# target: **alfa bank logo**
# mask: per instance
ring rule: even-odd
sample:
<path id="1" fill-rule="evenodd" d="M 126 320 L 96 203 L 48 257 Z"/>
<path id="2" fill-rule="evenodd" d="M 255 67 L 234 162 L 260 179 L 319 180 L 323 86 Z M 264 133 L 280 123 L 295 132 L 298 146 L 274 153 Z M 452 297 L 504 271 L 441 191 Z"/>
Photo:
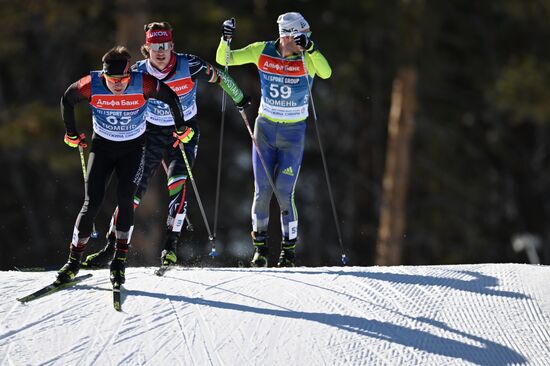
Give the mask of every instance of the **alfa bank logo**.
<path id="1" fill-rule="evenodd" d="M 194 83 L 190 77 L 186 77 L 188 78 L 184 78 L 172 81 L 167 82 L 166 84 L 179 96 L 186 94 L 190 92 L 194 86 Z"/>
<path id="2" fill-rule="evenodd" d="M 296 72 L 300 70 L 300 67 L 298 66 L 286 65 L 282 65 L 277 63 L 269 62 L 271 61 L 266 61 L 263 66 L 268 69 L 274 69 L 278 71 Z"/>
<path id="3" fill-rule="evenodd" d="M 100 98 L 95 103 L 99 106 L 109 106 L 113 107 L 118 106 L 138 106 L 139 102 L 136 100 L 104 100 Z"/>
<path id="4" fill-rule="evenodd" d="M 305 75 L 305 73 L 302 60 L 284 60 L 277 58 L 265 55 L 261 55 L 258 65 L 259 65 L 261 70 L 266 72 L 273 73 L 281 75 L 296 76 L 301 76 Z"/>
<path id="5" fill-rule="evenodd" d="M 132 110 L 140 108 L 145 104 L 145 100 L 142 94 L 129 94 L 127 95 L 93 95 L 90 104 L 96 108 L 100 109 L 117 110 Z"/>

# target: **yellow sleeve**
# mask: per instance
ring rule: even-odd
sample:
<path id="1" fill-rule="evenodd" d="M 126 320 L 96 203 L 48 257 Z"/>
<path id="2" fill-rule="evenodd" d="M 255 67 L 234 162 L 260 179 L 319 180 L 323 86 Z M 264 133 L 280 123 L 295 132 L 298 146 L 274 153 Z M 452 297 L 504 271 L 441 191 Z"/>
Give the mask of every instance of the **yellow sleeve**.
<path id="1" fill-rule="evenodd" d="M 224 66 L 226 65 L 226 57 L 227 57 L 227 65 L 230 66 L 237 65 L 241 65 L 249 63 L 253 63 L 257 66 L 260 55 L 265 47 L 266 42 L 259 42 L 253 43 L 243 48 L 234 50 L 230 50 L 227 56 L 226 55 L 228 48 L 228 44 L 221 38 L 216 54 L 216 61 L 219 65 Z"/>
<path id="2" fill-rule="evenodd" d="M 319 50 L 314 50 L 312 53 L 304 52 L 304 56 L 306 64 L 306 67 L 310 76 L 318 75 L 321 79 L 327 79 L 332 75 L 332 70 L 328 62 L 324 56 L 323 56 Z"/>

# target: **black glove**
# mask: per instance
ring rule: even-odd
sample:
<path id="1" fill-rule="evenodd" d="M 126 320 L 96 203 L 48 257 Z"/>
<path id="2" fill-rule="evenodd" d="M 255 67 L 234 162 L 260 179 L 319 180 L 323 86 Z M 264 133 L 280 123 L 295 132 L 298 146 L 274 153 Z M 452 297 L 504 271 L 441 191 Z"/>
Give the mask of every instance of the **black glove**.
<path id="1" fill-rule="evenodd" d="M 304 50 L 309 51 L 313 47 L 313 43 L 306 34 L 302 33 L 300 33 L 293 36 L 294 41 L 296 45 L 302 47 Z"/>
<path id="2" fill-rule="evenodd" d="M 243 97 L 241 101 L 235 104 L 237 108 L 240 112 L 243 111 L 248 107 L 251 105 L 251 99 L 249 96 L 245 95 L 243 95 Z"/>
<path id="3" fill-rule="evenodd" d="M 232 38 L 236 28 L 236 20 L 233 18 L 224 21 L 222 25 L 222 36 L 224 40 L 229 42 Z"/>

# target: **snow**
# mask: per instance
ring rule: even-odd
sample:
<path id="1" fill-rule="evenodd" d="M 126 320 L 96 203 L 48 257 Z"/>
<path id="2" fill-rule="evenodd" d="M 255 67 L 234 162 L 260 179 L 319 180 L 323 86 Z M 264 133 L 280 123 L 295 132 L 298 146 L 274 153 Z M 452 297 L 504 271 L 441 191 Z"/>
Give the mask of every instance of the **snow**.
<path id="1" fill-rule="evenodd" d="M 176 268 L 161 278 L 153 275 L 153 268 L 129 268 L 123 292 L 123 313 L 113 310 L 107 270 L 92 271 L 92 277 L 73 287 L 25 304 L 15 300 L 51 282 L 56 272 L 0 272 L 0 365 L 326 365 L 550 365 L 550 267 L 519 264 L 479 264 L 447 266 L 349 267 L 275 269 L 214 268 L 210 269 Z"/>

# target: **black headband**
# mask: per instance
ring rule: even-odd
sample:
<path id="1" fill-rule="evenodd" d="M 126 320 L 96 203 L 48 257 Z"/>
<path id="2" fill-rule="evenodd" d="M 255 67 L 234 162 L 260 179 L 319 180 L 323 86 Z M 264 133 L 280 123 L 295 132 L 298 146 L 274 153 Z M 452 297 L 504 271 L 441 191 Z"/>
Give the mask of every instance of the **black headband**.
<path id="1" fill-rule="evenodd" d="M 103 70 L 105 74 L 110 75 L 125 75 L 129 73 L 130 66 L 128 60 L 109 60 L 103 62 Z"/>

